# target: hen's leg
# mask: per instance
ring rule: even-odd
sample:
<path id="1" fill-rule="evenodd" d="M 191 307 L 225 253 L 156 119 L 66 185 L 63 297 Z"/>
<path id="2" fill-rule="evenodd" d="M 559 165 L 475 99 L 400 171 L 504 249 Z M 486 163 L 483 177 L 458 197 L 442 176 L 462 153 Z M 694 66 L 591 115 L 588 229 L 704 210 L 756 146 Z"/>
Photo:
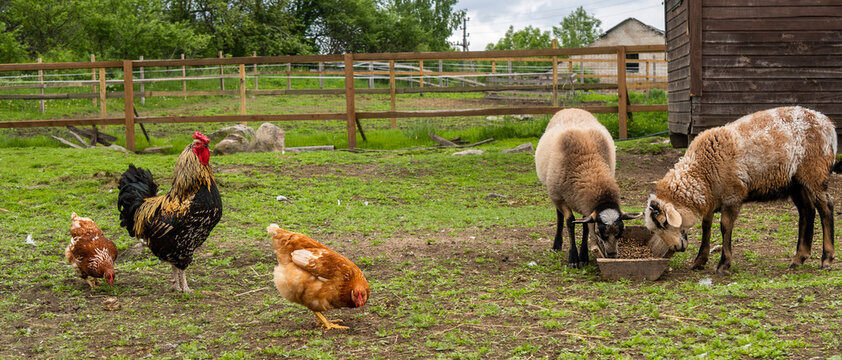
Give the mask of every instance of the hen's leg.
<path id="1" fill-rule="evenodd" d="M 172 291 L 176 291 L 180 292 L 182 291 L 179 274 L 180 272 L 175 265 L 172 265 L 172 273 L 171 277 Z"/>
<path id="2" fill-rule="evenodd" d="M 349 328 L 345 326 L 337 325 L 334 323 L 342 320 L 332 321 L 326 319 L 324 315 L 319 312 L 314 312 L 315 317 L 316 316 L 317 320 L 320 324 L 320 325 L 324 327 L 328 330 L 333 329 L 341 329 L 339 330 L 349 329 Z"/>
<path id="3" fill-rule="evenodd" d="M 187 283 L 185 270 L 180 270 L 180 279 L 182 290 L 185 294 L 193 291 L 188 287 L 188 283 Z"/>
<path id="4" fill-rule="evenodd" d="M 84 279 L 87 282 L 91 289 L 94 289 L 96 286 L 96 279 L 92 277 L 88 277 Z"/>

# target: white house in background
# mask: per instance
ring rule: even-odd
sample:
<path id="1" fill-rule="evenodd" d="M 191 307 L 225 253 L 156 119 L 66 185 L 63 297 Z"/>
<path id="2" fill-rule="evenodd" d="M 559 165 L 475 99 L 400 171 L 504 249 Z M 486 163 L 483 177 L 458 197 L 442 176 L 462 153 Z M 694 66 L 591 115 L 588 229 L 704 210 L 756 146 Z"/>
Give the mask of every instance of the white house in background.
<path id="1" fill-rule="evenodd" d="M 665 32 L 633 18 L 628 18 L 610 29 L 587 47 L 602 47 L 623 45 L 627 46 L 640 45 L 665 45 Z M 643 60 L 639 62 L 626 62 L 627 83 L 654 81 L 667 83 L 667 66 L 665 55 L 662 51 L 661 53 L 626 54 L 628 61 Z M 573 63 L 578 65 L 577 69 L 584 68 L 586 73 L 591 72 L 595 75 L 611 75 L 611 77 L 600 77 L 600 82 L 612 83 L 616 82 L 617 67 L 615 60 L 617 55 L 609 54 L 602 55 L 583 55 L 571 56 L 572 59 L 578 59 L 587 60 Z"/>

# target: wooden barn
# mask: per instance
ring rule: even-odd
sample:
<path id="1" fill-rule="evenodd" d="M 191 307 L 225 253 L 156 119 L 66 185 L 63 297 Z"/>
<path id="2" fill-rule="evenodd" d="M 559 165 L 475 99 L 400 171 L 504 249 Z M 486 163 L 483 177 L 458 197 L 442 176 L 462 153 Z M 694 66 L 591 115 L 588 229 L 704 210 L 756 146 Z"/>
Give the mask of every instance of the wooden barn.
<path id="1" fill-rule="evenodd" d="M 821 111 L 835 121 L 838 132 L 842 131 L 842 3 L 838 0 L 665 0 L 666 46 L 668 65 L 669 130 L 674 147 L 683 147 L 695 135 L 706 129 L 724 124 L 752 112 L 778 106 L 799 105 Z"/>
<path id="2" fill-rule="evenodd" d="M 606 47 L 622 45 L 630 46 L 641 45 L 663 45 L 665 41 L 665 35 L 663 31 L 633 18 L 628 18 L 607 31 L 600 37 L 587 46 L 590 47 Z M 627 82 L 632 86 L 636 83 L 654 81 L 665 81 L 667 74 L 664 53 L 639 53 L 631 53 L 626 55 L 627 62 L 626 66 Z M 599 55 L 575 55 L 570 58 L 592 60 L 579 63 L 579 69 L 583 68 L 590 73 L 597 76 L 602 75 L 606 77 L 599 77 L 600 82 L 609 83 L 616 82 L 617 70 L 614 54 L 603 54 Z"/>

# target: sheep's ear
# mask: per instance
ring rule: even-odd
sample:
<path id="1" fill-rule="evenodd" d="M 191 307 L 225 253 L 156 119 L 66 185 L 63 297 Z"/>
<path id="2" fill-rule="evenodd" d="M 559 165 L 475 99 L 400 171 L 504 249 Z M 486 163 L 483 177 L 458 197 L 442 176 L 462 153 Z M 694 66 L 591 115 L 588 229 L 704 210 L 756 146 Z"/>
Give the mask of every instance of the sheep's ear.
<path id="1" fill-rule="evenodd" d="M 669 225 L 677 228 L 681 226 L 682 222 L 681 216 L 677 210 L 670 204 L 666 204 L 664 208 L 665 212 L 666 212 L 667 222 Z"/>
<path id="2" fill-rule="evenodd" d="M 621 220 L 631 220 L 641 218 L 643 215 L 643 213 L 623 213 L 621 217 Z"/>
<path id="3" fill-rule="evenodd" d="M 595 212 L 587 217 L 582 219 L 578 219 L 573 221 L 574 224 L 583 224 L 592 223 L 596 222 L 596 219 Z"/>

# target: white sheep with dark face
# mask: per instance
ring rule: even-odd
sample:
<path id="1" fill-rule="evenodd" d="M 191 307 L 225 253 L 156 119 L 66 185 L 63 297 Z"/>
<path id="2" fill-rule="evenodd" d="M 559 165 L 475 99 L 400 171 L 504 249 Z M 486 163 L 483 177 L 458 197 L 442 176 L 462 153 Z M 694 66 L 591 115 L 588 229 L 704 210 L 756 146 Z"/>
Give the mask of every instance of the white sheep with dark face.
<path id="1" fill-rule="evenodd" d="M 823 239 L 822 268 L 831 266 L 834 255 L 834 241 L 833 204 L 827 191 L 830 175 L 837 149 L 837 139 L 834 125 L 828 117 L 816 111 L 799 107 L 781 107 L 757 112 L 743 117 L 729 124 L 702 132 L 693 140 L 682 159 L 657 183 L 655 194 L 650 195 L 645 212 L 646 227 L 658 234 L 673 251 L 684 251 L 687 245 L 686 230 L 702 220 L 702 243 L 693 265 L 694 270 L 704 268 L 709 256 L 711 223 L 715 212 L 721 212 L 722 254 L 715 273 L 730 274 L 732 229 L 743 203 L 749 201 L 762 201 L 791 197 L 799 212 L 798 246 L 790 266 L 800 266 L 810 254 L 816 210 L 822 219 Z"/>
<path id="2" fill-rule="evenodd" d="M 624 228 L 623 220 L 634 218 L 640 214 L 625 214 L 620 210 L 619 191 L 615 178 L 615 148 L 612 137 L 605 127 L 589 112 L 579 109 L 566 109 L 558 112 L 551 119 L 537 146 L 535 155 L 537 176 L 546 187 L 550 198 L 556 207 L 557 221 L 557 230 L 553 246 L 553 250 L 561 250 L 563 242 L 563 226 L 567 223 L 571 244 L 569 255 L 569 264 L 576 268 L 588 263 L 588 232 L 593 226 L 597 232 L 598 245 L 603 254 L 608 257 L 617 257 L 616 243 Z M 582 243 L 578 252 L 576 246 L 574 224 L 584 222 Z M 587 218 L 574 221 L 573 212 L 580 213 Z"/>

